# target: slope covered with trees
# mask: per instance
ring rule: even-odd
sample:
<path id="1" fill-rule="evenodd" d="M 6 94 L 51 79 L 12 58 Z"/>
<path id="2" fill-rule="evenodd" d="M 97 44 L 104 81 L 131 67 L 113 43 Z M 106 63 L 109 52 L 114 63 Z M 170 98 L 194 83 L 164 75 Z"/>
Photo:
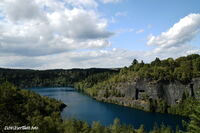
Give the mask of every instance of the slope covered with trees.
<path id="1" fill-rule="evenodd" d="M 185 57 L 180 57 L 174 60 L 173 58 L 169 58 L 164 60 L 159 60 L 161 59 L 157 58 L 153 61 L 150 63 L 145 63 L 142 61 L 139 63 L 135 58 L 132 63 L 129 67 L 126 67 L 122 68 L 118 74 L 113 76 L 106 81 L 110 83 L 114 86 L 114 84 L 121 82 L 137 79 L 135 78 L 147 78 L 151 80 L 160 81 L 164 81 L 168 82 L 177 80 L 183 82 L 181 83 L 185 83 L 190 82 L 192 78 L 200 77 L 200 55 L 196 54 L 192 54 Z M 86 80 L 82 82 L 79 84 L 84 84 L 84 82 L 87 84 Z M 102 82 L 98 84 L 103 84 L 103 82 Z M 94 81 L 89 81 L 92 82 Z"/>
<path id="2" fill-rule="evenodd" d="M 41 96 L 33 92 L 26 90 L 17 89 L 16 87 L 9 83 L 2 83 L 0 86 L 0 133 L 8 132 L 5 130 L 5 126 L 15 126 L 19 127 L 24 126 L 33 126 L 38 128 L 34 130 L 20 130 L 18 131 L 14 130 L 10 130 L 10 132 L 45 133 L 186 133 L 178 129 L 175 131 L 163 125 L 157 126 L 156 125 L 152 131 L 145 131 L 144 127 L 142 124 L 139 129 L 134 129 L 134 127 L 130 125 L 122 125 L 118 119 L 115 119 L 113 123 L 109 126 L 104 126 L 99 122 L 93 122 L 92 126 L 86 122 L 78 120 L 72 119 L 63 121 L 60 116 L 60 111 L 64 106 L 62 102 L 47 97 Z M 198 133 L 199 129 L 200 119 L 199 120 L 200 112 L 200 105 L 197 100 L 197 106 L 194 107 L 195 111 L 190 116 L 191 120 L 189 124 L 185 123 L 187 129 L 187 133 Z"/>
<path id="3" fill-rule="evenodd" d="M 87 78 L 83 80 L 76 84 L 76 88 L 85 92 L 98 100 L 119 104 L 127 106 L 141 109 L 145 110 L 166 113 L 170 113 L 188 116 L 191 112 L 184 106 L 189 103 L 192 107 L 196 105 L 190 104 L 193 100 L 189 92 L 184 92 L 182 98 L 176 101 L 178 105 L 171 106 L 167 104 L 166 99 L 162 98 L 152 99 L 146 94 L 141 95 L 141 99 L 130 99 L 130 97 L 127 98 L 125 93 L 121 90 L 124 88 L 129 88 L 131 83 L 140 81 L 142 79 L 146 80 L 150 84 L 167 84 L 176 82 L 180 82 L 180 84 L 186 85 L 196 78 L 200 78 L 200 55 L 196 54 L 192 54 L 185 57 L 180 57 L 176 59 L 169 58 L 164 60 L 156 59 L 150 63 L 145 63 L 142 61 L 139 63 L 135 58 L 132 63 L 129 67 L 125 67 L 121 69 L 119 73 L 109 76 L 103 80 L 97 82 L 93 80 L 89 80 L 92 78 Z M 132 104 L 132 105 L 127 104 L 128 102 L 133 103 L 133 102 L 141 104 L 148 106 L 144 109 L 143 107 Z"/>
<path id="4" fill-rule="evenodd" d="M 43 130 L 44 131 L 51 130 L 46 128 L 52 128 L 52 132 L 57 130 L 57 125 L 62 121 L 60 117 L 60 112 L 66 105 L 60 101 L 47 97 L 41 96 L 31 91 L 18 89 L 10 83 L 6 82 L 7 83 L 2 83 L 0 86 L 0 130 L 1 132 L 5 132 L 4 130 L 5 126 L 36 126 Z"/>
<path id="5" fill-rule="evenodd" d="M 11 83 L 12 83 L 18 87 L 22 88 L 33 87 L 38 87 L 42 86 L 44 87 L 63 86 L 74 86 L 74 83 L 77 82 L 81 81 L 87 77 L 94 74 L 101 73 L 105 73 L 112 74 L 118 72 L 118 70 L 116 69 L 103 69 L 99 68 L 83 69 L 73 69 L 65 70 L 61 69 L 53 70 L 43 70 L 15 69 L 6 69 L 0 68 L 0 81 L 7 81 Z"/>

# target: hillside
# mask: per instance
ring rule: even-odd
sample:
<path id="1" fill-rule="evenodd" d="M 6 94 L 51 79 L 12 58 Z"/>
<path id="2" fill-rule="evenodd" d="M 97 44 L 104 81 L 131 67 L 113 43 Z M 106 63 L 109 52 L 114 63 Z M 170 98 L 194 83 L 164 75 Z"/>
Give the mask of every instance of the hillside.
<path id="1" fill-rule="evenodd" d="M 0 68 L 0 82 L 8 81 L 8 82 L 12 83 L 16 86 L 20 88 L 35 87 L 41 87 L 41 86 L 45 87 L 64 86 L 74 86 L 74 83 L 82 80 L 91 75 L 99 73 L 107 73 L 110 75 L 111 75 L 119 71 L 118 69 L 105 69 L 101 68 L 81 69 L 72 69 L 66 70 L 62 69 L 48 70 L 39 70 L 19 69 L 10 69 Z"/>
<path id="2" fill-rule="evenodd" d="M 57 123 L 58 125 L 62 121 L 60 117 L 60 113 L 61 111 L 66 105 L 60 101 L 47 97 L 41 96 L 31 91 L 18 89 L 10 83 L 7 82 L 5 83 L 0 84 L 0 132 L 7 132 L 5 131 L 5 127 L 6 125 L 9 130 L 9 126 L 20 126 L 18 127 L 24 126 L 28 127 L 29 126 L 33 126 L 36 131 L 39 129 L 41 129 L 37 132 L 42 132 L 42 130 L 45 132 L 50 130 L 48 129 L 52 128 L 52 132 L 56 132 L 58 130 Z"/>
<path id="3" fill-rule="evenodd" d="M 103 81 L 96 82 L 96 80 L 94 84 L 91 83 L 91 77 L 96 77 L 93 79 L 102 79 L 97 77 L 99 75 L 89 77 L 82 81 L 76 84 L 76 88 L 90 95 L 96 99 L 101 101 L 113 103 L 136 108 L 148 111 L 167 113 L 171 113 L 183 115 L 188 116 L 190 111 L 182 106 L 182 105 L 190 103 L 191 99 L 193 99 L 199 90 L 200 86 L 200 55 L 195 54 L 184 57 L 180 57 L 176 59 L 169 58 L 164 60 L 156 59 L 150 63 L 138 62 L 135 58 L 133 61 L 131 66 L 122 68 L 118 74 L 114 75 L 107 79 Z"/>
<path id="4" fill-rule="evenodd" d="M 1 96 L 0 103 L 0 132 L 3 133 L 11 132 L 28 133 L 155 133 L 153 132 L 161 133 L 165 132 L 170 133 L 174 133 L 172 129 L 163 125 L 159 126 L 155 126 L 153 130 L 148 132 L 144 130 L 144 126 L 142 124 L 139 129 L 134 129 L 134 127 L 130 125 L 121 125 L 119 119 L 115 119 L 113 123 L 109 126 L 104 126 L 99 122 L 93 122 L 90 126 L 87 122 L 73 119 L 66 120 L 62 120 L 60 114 L 61 110 L 66 106 L 61 102 L 56 100 L 48 97 L 41 96 L 31 91 L 18 89 L 10 83 L 6 82 L 7 83 L 0 84 L 0 98 Z M 191 124 L 191 126 L 196 126 L 196 124 Z M 176 133 L 181 133 L 178 129 Z M 195 131 L 199 129 L 196 127 Z M 195 122 L 197 121 L 192 121 Z"/>

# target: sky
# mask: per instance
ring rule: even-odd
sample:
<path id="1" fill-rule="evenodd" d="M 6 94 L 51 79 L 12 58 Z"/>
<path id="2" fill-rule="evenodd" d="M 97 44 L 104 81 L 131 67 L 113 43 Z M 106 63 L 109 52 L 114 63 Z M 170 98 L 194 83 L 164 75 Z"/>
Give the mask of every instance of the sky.
<path id="1" fill-rule="evenodd" d="M 134 59 L 141 60 L 147 63 L 153 61 L 157 56 L 161 59 L 165 59 L 170 57 L 175 58 L 195 53 L 200 54 L 200 0 L 109 0 L 0 0 L 0 67 L 27 69 L 60 69 L 101 67 L 102 68 L 115 68 L 129 66 Z"/>

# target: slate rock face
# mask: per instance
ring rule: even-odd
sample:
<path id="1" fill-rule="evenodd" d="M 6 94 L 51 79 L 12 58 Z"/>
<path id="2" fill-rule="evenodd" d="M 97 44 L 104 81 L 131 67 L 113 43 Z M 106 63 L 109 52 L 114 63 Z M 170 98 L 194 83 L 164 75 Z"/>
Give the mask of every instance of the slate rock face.
<path id="1" fill-rule="evenodd" d="M 197 92 L 200 87 L 200 78 L 195 78 L 197 79 L 193 79 L 190 83 L 184 84 L 178 81 L 167 83 L 169 84 L 165 84 L 159 83 L 161 84 L 161 88 L 160 88 L 163 93 L 162 92 L 161 98 L 165 99 L 166 100 L 168 104 L 172 105 L 178 103 L 182 98 L 184 92 L 190 93 L 188 94 L 193 97 L 194 96 L 196 96 Z"/>
<path id="2" fill-rule="evenodd" d="M 167 82 L 169 83 L 163 82 L 159 82 L 151 81 L 147 79 L 139 79 L 134 81 L 130 81 L 124 82 L 119 84 L 116 88 L 118 90 L 123 94 L 124 94 L 126 98 L 131 98 L 136 100 L 139 99 L 143 99 L 145 96 L 149 98 L 156 99 L 160 98 L 165 100 L 169 105 L 173 105 L 179 102 L 181 99 L 184 92 L 188 92 L 190 96 L 196 96 L 198 89 L 199 87 L 200 89 L 200 78 L 195 78 L 189 83 L 185 84 L 180 82 L 181 81 Z"/>

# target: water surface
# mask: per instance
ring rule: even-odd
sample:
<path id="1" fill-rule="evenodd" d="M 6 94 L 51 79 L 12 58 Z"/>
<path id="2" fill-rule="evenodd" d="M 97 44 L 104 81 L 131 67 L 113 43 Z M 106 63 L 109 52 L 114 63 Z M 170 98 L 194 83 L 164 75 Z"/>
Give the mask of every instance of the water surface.
<path id="1" fill-rule="evenodd" d="M 40 94 L 44 96 L 47 96 L 55 98 L 64 102 L 67 106 L 62 112 L 62 115 L 61 113 L 63 119 L 74 118 L 86 121 L 91 124 L 94 121 L 99 121 L 104 125 L 108 125 L 112 124 L 115 118 L 119 118 L 122 124 L 130 124 L 134 126 L 134 128 L 138 128 L 142 124 L 144 125 L 146 130 L 154 129 L 153 128 L 154 124 L 157 123 L 157 125 L 164 124 L 169 126 L 175 129 L 178 124 L 181 130 L 182 128 L 182 123 L 183 117 L 173 115 L 156 113 L 146 112 L 139 110 L 121 106 L 107 103 L 99 102 L 91 98 L 86 95 L 81 93 L 74 90 L 74 88 L 66 87 L 56 87 L 52 88 L 29 88 L 29 89 L 39 93 Z"/>

